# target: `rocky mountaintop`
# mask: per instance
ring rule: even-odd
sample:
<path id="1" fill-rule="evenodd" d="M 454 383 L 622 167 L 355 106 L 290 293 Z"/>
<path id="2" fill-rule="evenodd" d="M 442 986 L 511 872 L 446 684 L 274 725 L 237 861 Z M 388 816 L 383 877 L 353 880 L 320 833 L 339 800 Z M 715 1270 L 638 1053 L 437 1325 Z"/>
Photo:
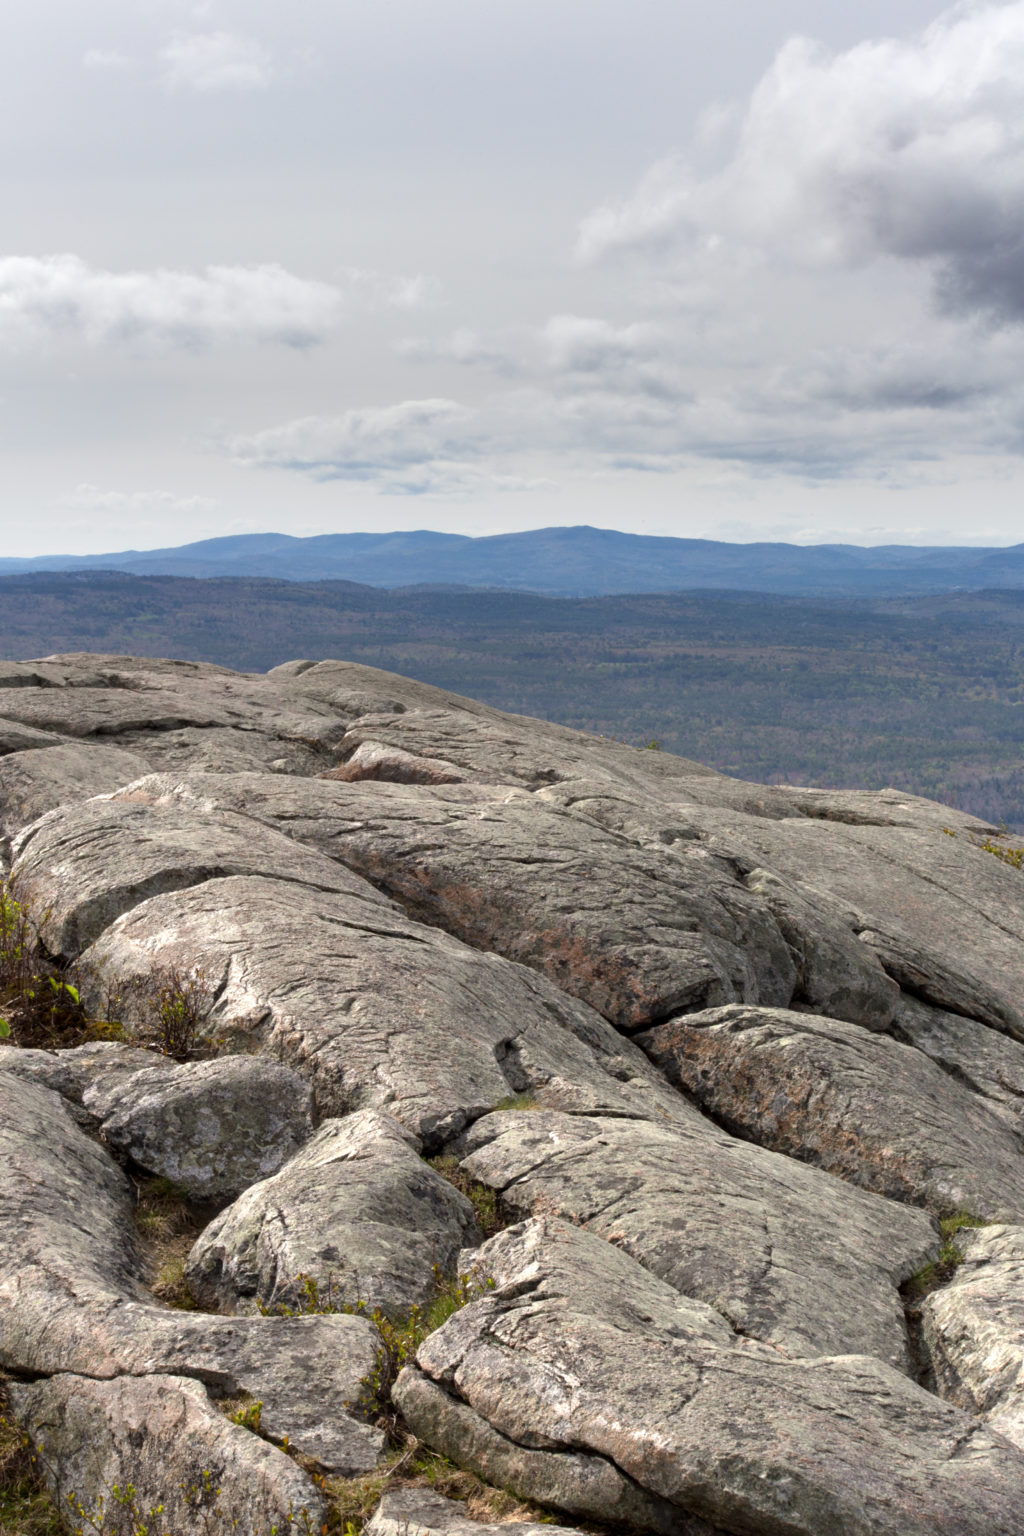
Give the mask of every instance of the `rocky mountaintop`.
<path id="1" fill-rule="evenodd" d="M 136 1535 L 142 1511 L 164 1506 L 153 1533 L 320 1530 L 332 1479 L 368 1474 L 387 1456 L 386 1420 L 368 1410 L 385 1320 L 454 1293 L 448 1317 L 411 1352 L 388 1395 L 407 1432 L 476 1476 L 554 1511 L 565 1529 L 598 1525 L 695 1536 L 1020 1536 L 1024 1495 L 1024 877 L 994 827 L 906 794 L 770 788 L 725 777 L 689 761 L 500 712 L 400 677 L 341 661 L 295 661 L 258 676 L 200 664 L 78 654 L 0 665 L 0 834 L 14 898 L 37 918 L 46 955 L 97 1019 L 121 1018 L 123 1036 L 61 1049 L 0 1045 L 0 1359 L 10 1403 L 77 1529 L 79 1507 L 108 1531 Z M 137 1189 L 143 1180 L 167 1180 L 201 1217 L 184 1268 L 196 1310 L 181 1311 L 153 1291 L 137 1217 Z M 491 1532 L 461 1506 L 397 1479 L 366 1528 L 375 1534 Z M 165 1012 L 197 1007 L 201 1049 L 176 1060 L 147 1047 L 143 1016 L 162 985 Z"/>

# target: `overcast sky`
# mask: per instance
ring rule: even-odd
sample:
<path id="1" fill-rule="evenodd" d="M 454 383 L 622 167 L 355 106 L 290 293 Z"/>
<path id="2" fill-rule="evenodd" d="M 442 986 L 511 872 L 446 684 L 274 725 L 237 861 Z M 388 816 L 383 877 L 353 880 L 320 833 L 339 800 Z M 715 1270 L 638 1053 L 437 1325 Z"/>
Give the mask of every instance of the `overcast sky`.
<path id="1" fill-rule="evenodd" d="M 174 544 L 218 534 L 276 530 L 298 534 L 427 527 L 475 534 L 579 522 L 640 532 L 750 540 L 1007 544 L 1024 538 L 1024 1 L 944 7 L 918 0 L 385 0 L 38 0 L 9 12 L 0 62 L 0 373 L 3 553 L 87 552 Z"/>

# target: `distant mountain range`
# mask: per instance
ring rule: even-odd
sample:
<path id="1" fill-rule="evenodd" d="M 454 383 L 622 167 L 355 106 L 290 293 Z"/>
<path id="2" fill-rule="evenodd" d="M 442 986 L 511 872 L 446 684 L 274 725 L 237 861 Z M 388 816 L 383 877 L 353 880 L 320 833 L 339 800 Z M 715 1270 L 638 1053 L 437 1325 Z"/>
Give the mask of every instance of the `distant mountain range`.
<path id="1" fill-rule="evenodd" d="M 761 591 L 774 594 L 859 597 L 927 594 L 993 588 L 1024 589 L 1024 543 L 1008 548 L 825 545 L 803 546 L 781 543 L 736 544 L 707 540 L 647 536 L 579 526 L 479 537 L 429 531 L 332 534 L 306 538 L 271 533 L 221 537 L 170 548 L 86 556 L 43 556 L 30 559 L 0 559 L 0 574 L 58 571 L 117 570 L 137 575 L 274 578 L 292 581 L 346 580 L 388 589 L 422 585 L 497 588 L 571 597 L 692 590 Z"/>

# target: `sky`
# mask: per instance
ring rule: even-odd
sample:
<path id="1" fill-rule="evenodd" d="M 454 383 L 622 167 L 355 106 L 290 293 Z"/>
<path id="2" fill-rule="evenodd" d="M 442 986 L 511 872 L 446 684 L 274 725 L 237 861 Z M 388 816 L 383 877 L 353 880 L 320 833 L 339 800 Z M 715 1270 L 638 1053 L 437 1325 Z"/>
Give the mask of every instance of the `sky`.
<path id="1" fill-rule="evenodd" d="M 241 532 L 317 533 L 427 528 L 477 535 L 580 522 L 641 533 L 806 543 L 1013 544 L 1024 532 L 1024 2 L 946 6 L 912 0 L 515 0 L 38 0 L 10 11 L 0 62 L 0 551 L 13 556 L 149 548 Z"/>

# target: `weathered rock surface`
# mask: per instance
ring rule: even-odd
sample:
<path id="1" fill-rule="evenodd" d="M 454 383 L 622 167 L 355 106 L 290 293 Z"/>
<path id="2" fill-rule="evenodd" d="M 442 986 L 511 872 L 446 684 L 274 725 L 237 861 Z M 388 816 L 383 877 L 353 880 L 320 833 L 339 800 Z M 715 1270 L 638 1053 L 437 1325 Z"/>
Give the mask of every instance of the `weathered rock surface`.
<path id="1" fill-rule="evenodd" d="M 82 1122 L 97 1128 L 98 1118 L 84 1110 L 83 1097 L 90 1089 L 105 1092 L 144 1070 L 168 1065 L 167 1058 L 155 1051 L 143 1049 L 121 1042 L 97 1042 L 60 1050 L 19 1048 L 0 1044 L 0 1071 L 27 1079 L 60 1094 Z"/>
<path id="2" fill-rule="evenodd" d="M 323 890 L 346 892 L 372 909 L 391 905 L 368 885 L 311 850 L 302 850 L 278 833 L 235 815 L 183 814 L 176 806 L 136 800 L 131 798 L 97 798 L 42 818 L 14 840 L 12 872 L 20 897 L 32 903 L 43 916 L 41 933 L 50 952 L 72 960 L 120 916 L 151 896 L 170 891 L 183 891 L 209 880 L 232 875 L 262 875 Z"/>
<path id="3" fill-rule="evenodd" d="M 820 1536 L 1017 1536 L 1024 1454 L 950 1403 L 943 1402 L 876 1359 L 861 1355 L 793 1361 L 760 1343 L 734 1336 L 717 1312 L 680 1295 L 600 1238 L 548 1219 L 507 1230 L 484 1247 L 478 1260 L 498 1284 L 427 1339 L 395 1389 L 402 1410 L 418 1436 L 524 1496 L 546 1499 L 580 1517 L 621 1519 L 634 1527 L 706 1536 L 713 1531 Z"/>
<path id="4" fill-rule="evenodd" d="M 473 950 L 445 934 L 416 924 L 383 904 L 375 908 L 361 898 L 274 879 L 213 879 L 187 891 L 153 897 L 114 923 L 82 958 L 92 985 L 102 997 L 105 979 L 145 977 L 154 965 L 200 966 L 217 997 L 210 1026 L 236 1049 L 269 1052 L 310 1076 L 324 1117 L 367 1106 L 386 1109 L 434 1150 L 478 1115 L 525 1089 L 581 1095 L 615 1113 L 677 1117 L 693 1114 L 635 1046 L 622 1039 L 600 1016 L 527 969 Z"/>
<path id="5" fill-rule="evenodd" d="M 352 1413 L 378 1342 L 365 1316 L 251 1316 L 244 1309 L 285 1299 L 299 1270 L 335 1288 L 343 1272 L 366 1298 L 401 1312 L 475 1234 L 467 1204 L 420 1156 L 444 1151 L 528 1220 L 457 1260 L 489 1267 L 498 1284 L 426 1340 L 396 1393 L 412 1429 L 459 1463 L 564 1513 L 685 1536 L 1019 1536 L 1024 1498 L 1021 1329 L 1024 1061 L 1024 875 L 986 850 L 994 828 L 901 792 L 822 791 L 744 784 L 688 762 L 496 711 L 424 684 L 342 662 L 293 662 L 257 678 L 202 664 L 71 654 L 0 666 L 0 844 L 58 962 L 74 962 L 90 1007 L 121 995 L 129 1035 L 169 969 L 209 985 L 201 1064 L 175 1065 L 128 1042 L 49 1052 L 0 1047 L 0 1367 L 20 1377 L 17 1412 L 59 1440 L 61 1477 L 92 1497 L 114 1476 L 167 1499 L 197 1445 L 215 1451 L 230 1505 L 200 1514 L 210 1536 L 303 1501 L 320 1517 L 312 1482 L 274 1448 L 224 1420 L 213 1400 L 243 1394 L 262 1403 L 262 1430 L 332 1472 L 366 1472 L 381 1454 L 381 1432 Z M 220 1315 L 157 1305 L 135 1254 L 134 1187 L 110 1152 L 214 1200 L 234 1199 L 195 1244 L 192 1281 Z M 899 1285 L 940 1253 L 936 1214 L 960 1210 L 1009 1222 L 958 1238 L 968 1258 L 924 1303 L 911 1348 Z M 473 1525 L 420 1491 L 395 1491 L 376 1518 L 469 1536 Z"/>
<path id="6" fill-rule="evenodd" d="M 223 813 L 244 804 L 247 814 L 288 826 L 289 834 L 340 861 L 399 899 L 413 917 L 439 926 L 477 948 L 496 952 L 541 971 L 565 991 L 586 1001 L 619 1027 L 632 1028 L 680 1009 L 739 999 L 788 1004 L 796 986 L 796 971 L 790 951 L 771 913 L 739 881 L 694 846 L 692 860 L 632 847 L 585 820 L 521 795 L 494 797 L 489 804 L 443 792 L 429 795 L 396 786 L 313 782 L 294 794 L 276 778 L 240 779 L 171 782 L 144 779 L 137 792 L 214 806 Z M 896 992 L 866 950 L 863 970 L 876 978 L 875 995 L 864 985 L 873 1009 L 892 1008 Z"/>
<path id="7" fill-rule="evenodd" d="M 987 1220 L 1024 1220 L 1024 1140 L 977 1094 L 915 1048 L 849 1023 L 783 1010 L 734 1006 L 686 1016 L 645 1032 L 639 1041 L 655 1063 L 733 1134 L 813 1164 L 893 1199 L 923 1205 L 941 1217 L 966 1211 Z"/>
<path id="8" fill-rule="evenodd" d="M 305 1278 L 316 1282 L 321 1296 L 336 1306 L 362 1301 L 395 1317 L 428 1300 L 435 1289 L 435 1267 L 450 1275 L 460 1248 L 479 1238 L 471 1203 L 419 1157 L 414 1137 L 388 1115 L 369 1109 L 323 1125 L 312 1142 L 277 1175 L 253 1186 L 208 1226 L 189 1255 L 187 1274 L 193 1293 L 230 1311 L 254 1305 L 300 1307 L 306 1299 Z"/>
<path id="9" fill-rule="evenodd" d="M 80 1506 L 85 1516 L 114 1536 L 134 1536 L 140 1528 L 237 1531 L 244 1536 L 262 1536 L 272 1529 L 295 1536 L 322 1521 L 326 1504 L 308 1477 L 283 1452 L 230 1422 L 211 1404 L 203 1387 L 192 1379 L 160 1375 L 104 1381 L 59 1374 L 47 1381 L 11 1388 L 13 1407 L 42 1451 L 41 1467 L 59 1506 L 73 1513 Z"/>
<path id="10" fill-rule="evenodd" d="M 145 757 L 119 747 L 74 743 L 14 752 L 0 759 L 0 834 L 6 840 L 23 827 L 53 809 L 111 791 L 150 772 L 150 765 Z"/>
<path id="11" fill-rule="evenodd" d="M 923 1308 L 923 1336 L 936 1377 L 945 1395 L 972 1411 L 985 1415 L 990 1427 L 1024 1450 L 1024 1226 L 993 1226 L 968 1235 L 962 1233 L 964 1258 L 949 1285 L 926 1298 Z"/>
<path id="12" fill-rule="evenodd" d="M 904 994 L 900 999 L 890 1031 L 894 1036 L 936 1062 L 942 1069 L 987 1101 L 990 1107 L 1006 1114 L 1014 1125 L 1020 1125 L 1024 1114 L 1024 1045 L 975 1020 L 932 1007 Z"/>
<path id="13" fill-rule="evenodd" d="M 510 1520 L 499 1524 L 479 1521 L 468 1516 L 465 1505 L 420 1487 L 411 1486 L 394 1489 L 384 1494 L 377 1510 L 364 1528 L 365 1536 L 582 1536 L 582 1533 L 568 1527 L 536 1522 Z"/>
<path id="14" fill-rule="evenodd" d="M 381 1434 L 347 1412 L 375 1358 L 371 1324 L 354 1316 L 231 1319 L 176 1312 L 157 1306 L 141 1284 L 132 1212 L 135 1196 L 124 1174 L 98 1144 L 79 1129 L 55 1092 L 0 1072 L 0 1369 L 22 1374 L 71 1375 L 104 1378 L 161 1375 L 186 1376 L 212 1385 L 224 1396 L 245 1391 L 264 1403 L 263 1427 L 334 1470 L 356 1473 L 374 1465 L 380 1450 Z"/>
<path id="15" fill-rule="evenodd" d="M 441 759 L 417 756 L 401 749 L 370 741 L 364 741 L 347 760 L 342 767 L 328 771 L 322 777 L 347 782 L 374 780 L 398 783 L 427 784 L 463 783 L 465 775 L 454 765 Z"/>
<path id="16" fill-rule="evenodd" d="M 897 1287 L 936 1253 L 936 1227 L 926 1214 L 843 1184 L 816 1169 L 735 1140 L 705 1123 L 673 1126 L 552 1113 L 507 1111 L 482 1117 L 466 1136 L 463 1165 L 472 1176 L 498 1190 L 508 1207 L 520 1214 L 557 1213 L 616 1244 L 683 1295 L 706 1302 L 744 1334 L 773 1343 L 792 1356 L 865 1353 L 909 1370 L 903 1313 Z"/>
<path id="17" fill-rule="evenodd" d="M 83 1094 L 83 1105 L 100 1121 L 103 1140 L 147 1172 L 169 1179 L 191 1199 L 202 1201 L 233 1199 L 255 1182 L 269 1177 L 298 1152 L 313 1133 L 313 1096 L 308 1082 L 280 1064 L 247 1057 L 229 1057 L 184 1065 L 165 1062 L 114 1083 L 95 1084 Z"/>

